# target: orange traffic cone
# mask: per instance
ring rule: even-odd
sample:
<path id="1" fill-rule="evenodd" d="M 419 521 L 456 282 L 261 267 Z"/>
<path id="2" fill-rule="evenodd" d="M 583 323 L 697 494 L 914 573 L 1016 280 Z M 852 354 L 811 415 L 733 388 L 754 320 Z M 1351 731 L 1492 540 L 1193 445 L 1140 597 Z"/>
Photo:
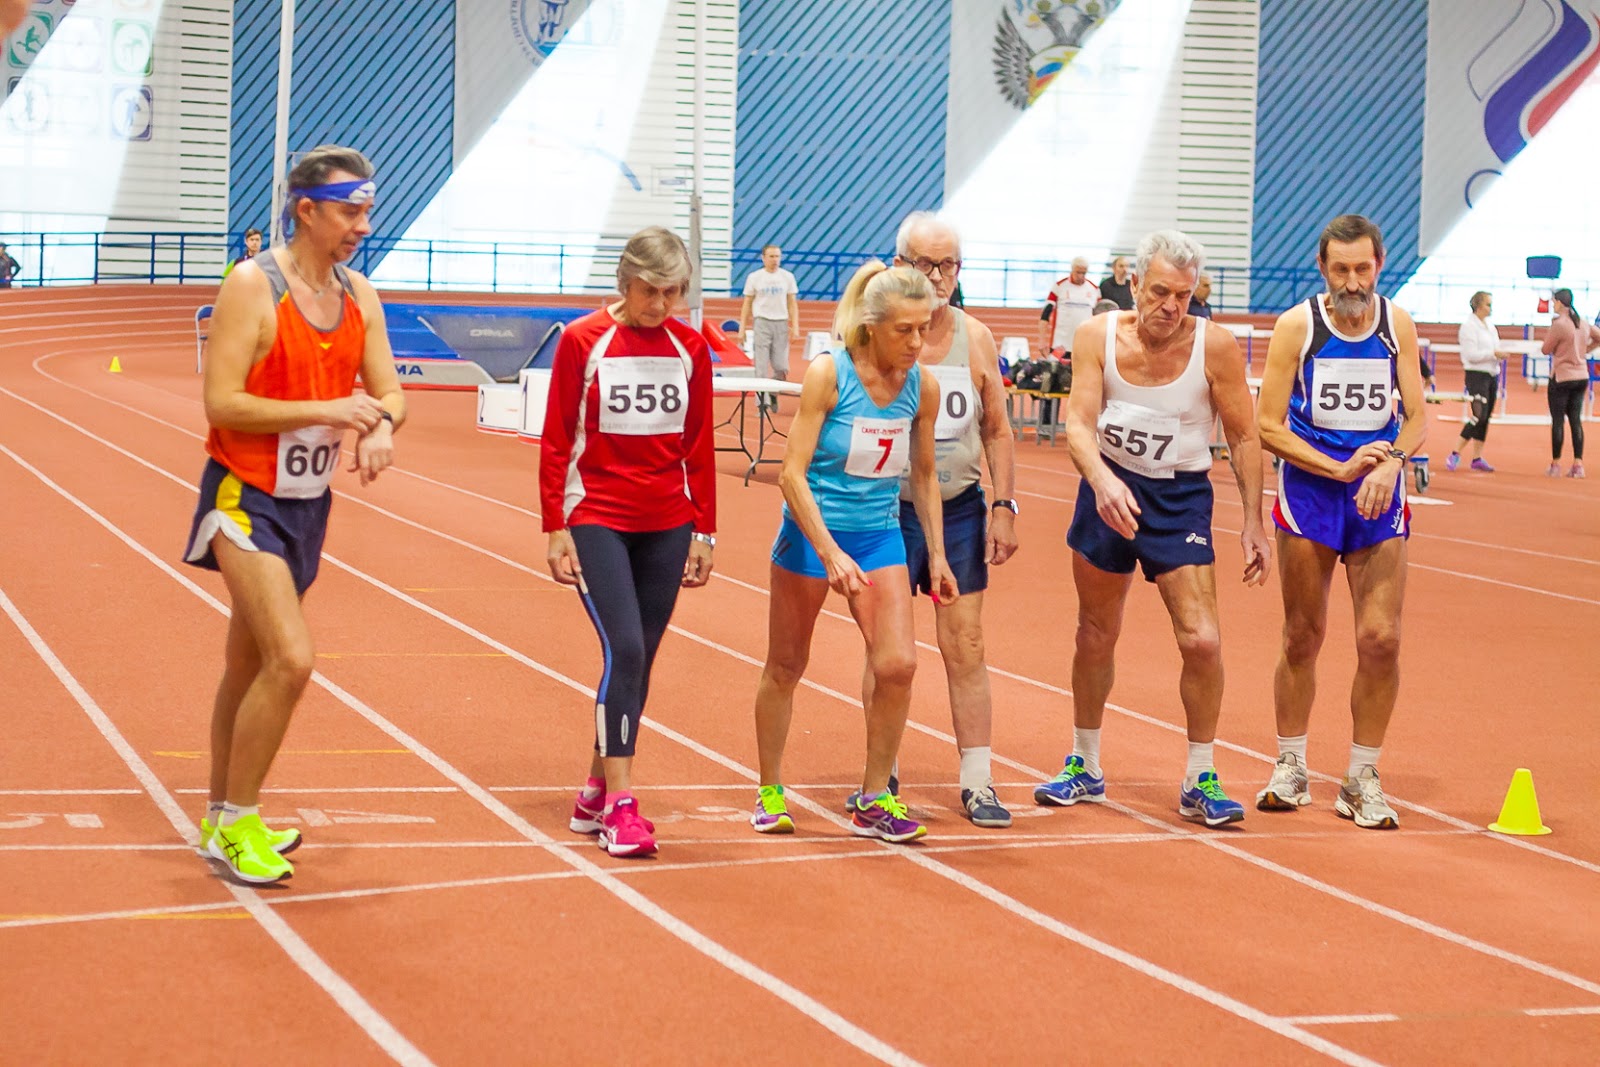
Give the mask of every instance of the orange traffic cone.
<path id="1" fill-rule="evenodd" d="M 1492 831 L 1503 834 L 1523 836 L 1537 836 L 1553 832 L 1543 824 L 1530 771 L 1524 768 L 1515 770 L 1498 819 L 1487 827 Z"/>

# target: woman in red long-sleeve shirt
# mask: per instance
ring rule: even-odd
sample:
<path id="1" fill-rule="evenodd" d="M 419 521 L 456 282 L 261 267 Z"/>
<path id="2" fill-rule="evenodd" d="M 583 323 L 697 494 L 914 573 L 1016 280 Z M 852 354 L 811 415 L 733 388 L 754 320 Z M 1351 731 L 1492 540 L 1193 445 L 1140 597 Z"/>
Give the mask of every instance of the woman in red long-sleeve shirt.
<path id="1" fill-rule="evenodd" d="M 710 353 L 702 337 L 669 314 L 685 290 L 692 268 L 683 241 L 665 228 L 650 227 L 632 236 L 616 270 L 621 300 L 568 325 L 556 352 L 541 445 L 540 481 L 543 529 L 549 534 L 547 560 L 556 581 L 575 586 L 600 639 L 604 663 L 595 706 L 596 743 L 587 783 L 577 798 L 570 825 L 574 832 L 599 834 L 599 846 L 615 856 L 642 856 L 656 852 L 653 824 L 642 817 L 631 791 L 631 766 L 652 663 L 671 616 L 679 588 L 704 586 L 712 572 L 716 505 Z"/>

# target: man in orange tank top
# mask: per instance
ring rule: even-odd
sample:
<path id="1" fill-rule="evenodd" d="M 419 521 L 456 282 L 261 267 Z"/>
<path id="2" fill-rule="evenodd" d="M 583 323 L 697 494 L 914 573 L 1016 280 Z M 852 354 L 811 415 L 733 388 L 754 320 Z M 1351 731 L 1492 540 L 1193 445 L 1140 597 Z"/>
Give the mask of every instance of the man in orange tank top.
<path id="1" fill-rule="evenodd" d="M 348 430 L 357 434 L 352 471 L 364 487 L 393 462 L 393 435 L 406 413 L 378 296 L 366 278 L 341 266 L 371 231 L 369 216 L 376 190 L 371 162 L 354 150 L 326 144 L 306 154 L 289 175 L 285 218 L 289 241 L 235 267 L 219 291 L 205 355 L 204 403 L 209 424 L 207 463 L 185 561 L 221 572 L 233 600 L 224 668 L 212 711 L 210 807 L 201 824 L 201 848 L 245 884 L 271 884 L 293 875 L 293 866 L 282 856 L 301 842 L 298 830 L 270 830 L 257 810 L 260 787 L 283 739 L 294 708 L 313 671 L 314 649 L 300 601 L 316 576 L 331 500 L 330 482 Z M 365 391 L 354 392 L 358 375 Z"/>

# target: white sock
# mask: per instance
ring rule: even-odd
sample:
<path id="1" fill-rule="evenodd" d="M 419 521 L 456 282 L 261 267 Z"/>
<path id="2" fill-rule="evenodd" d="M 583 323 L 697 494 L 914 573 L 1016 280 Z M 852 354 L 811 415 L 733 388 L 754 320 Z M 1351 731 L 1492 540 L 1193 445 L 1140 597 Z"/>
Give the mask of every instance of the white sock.
<path id="1" fill-rule="evenodd" d="M 1306 758 L 1308 735 L 1303 734 L 1296 737 L 1287 737 L 1280 735 L 1277 738 L 1279 757 L 1292 753 L 1297 757 L 1302 767 L 1306 767 Z"/>
<path id="2" fill-rule="evenodd" d="M 224 806 L 224 802 L 220 801 L 208 801 L 207 812 L 207 817 L 213 825 L 217 824 Z"/>
<path id="3" fill-rule="evenodd" d="M 250 806 L 235 805 L 231 803 L 224 803 L 218 817 L 217 826 L 229 826 L 240 819 L 253 815 L 258 815 L 259 807 L 254 805 Z"/>
<path id="4" fill-rule="evenodd" d="M 1103 777 L 1100 762 L 1100 751 L 1101 729 L 1075 728 L 1073 734 L 1073 747 L 1072 754 L 1080 757 L 1083 761 L 1086 771 L 1094 777 Z"/>
<path id="5" fill-rule="evenodd" d="M 960 749 L 960 766 L 959 779 L 961 789 L 976 791 L 987 787 L 992 783 L 991 764 L 991 745 Z"/>
<path id="6" fill-rule="evenodd" d="M 1187 763 L 1183 785 L 1186 789 L 1194 787 L 1200 774 L 1214 769 L 1214 742 L 1191 742 L 1187 746 Z"/>
<path id="7" fill-rule="evenodd" d="M 1372 747 L 1364 746 L 1352 743 L 1350 752 L 1349 765 L 1347 776 L 1354 777 L 1362 766 L 1370 765 L 1376 768 L 1381 752 L 1381 746 Z"/>

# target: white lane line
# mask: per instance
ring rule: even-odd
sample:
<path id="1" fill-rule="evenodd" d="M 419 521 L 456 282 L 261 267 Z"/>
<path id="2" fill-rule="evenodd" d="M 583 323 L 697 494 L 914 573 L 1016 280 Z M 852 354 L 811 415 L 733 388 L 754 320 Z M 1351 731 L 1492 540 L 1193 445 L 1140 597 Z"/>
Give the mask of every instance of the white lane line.
<path id="1" fill-rule="evenodd" d="M 309 978 L 318 984 L 380 1048 L 398 1063 L 423 1067 L 432 1062 L 313 950 L 282 918 L 265 905 L 257 892 L 223 880 L 222 885 Z M 178 802 L 1 588 L 0 606 L 54 676 L 71 695 L 191 850 L 199 841 L 198 830 L 185 815 Z M 2 444 L 0 450 L 16 461 L 23 461 Z"/>
<path id="2" fill-rule="evenodd" d="M 1421 1021 L 1434 1022 L 1445 1020 L 1496 1018 L 1521 1016 L 1538 1018 L 1600 1015 L 1600 1006 L 1573 1006 L 1571 1007 L 1486 1010 L 1477 1012 L 1425 1012 L 1401 1014 L 1385 1013 L 1333 1015 L 1280 1016 L 1285 1021 L 1304 1026 L 1330 1026 Z"/>
<path id="3" fill-rule="evenodd" d="M 0 795 L 13 796 L 65 796 L 69 797 L 84 796 L 145 795 L 140 789 L 8 789 L 0 790 Z M 204 793 L 206 789 L 198 791 Z"/>
<path id="4" fill-rule="evenodd" d="M 1281 1016 L 1284 1021 L 1303 1026 L 1337 1025 L 1396 1022 L 1402 1020 L 1400 1015 L 1380 1013 L 1378 1014 L 1324 1015 Z"/>
<path id="5" fill-rule="evenodd" d="M 596 863 L 564 849 L 551 852 L 586 875 L 591 881 L 705 956 L 801 1012 L 834 1035 L 884 1063 L 913 1067 L 917 1061 L 788 983 L 748 961 L 680 919 Z M 553 840 L 443 758 L 317 670 L 311 679 L 342 703 L 402 745 L 530 841 L 547 844 Z M 230 611 L 222 603 L 2 443 L 2 452 L 141 556 L 226 618 Z M 190 842 L 198 842 L 197 830 L 184 819 L 176 801 L 145 767 L 152 783 L 161 789 Z M 182 479 L 113 445 L 114 449 L 194 492 L 199 490 Z M 288 936 L 299 938 L 257 900 L 255 906 Z M 342 569 L 355 570 L 328 555 L 326 560 Z M 578 685 L 558 673 L 544 668 L 553 677 Z M 412 599 L 394 589 L 394 595 Z"/>
<path id="6" fill-rule="evenodd" d="M 1304 1029 L 1281 1023 L 1268 1013 L 1079 930 L 1017 900 L 963 872 L 909 850 L 880 842 L 883 848 L 966 889 L 1022 919 L 1192 997 L 1352 1067 L 1376 1067 L 1374 1062 Z M 794 1006 L 861 1050 L 888 1063 L 915 1063 L 910 1057 L 856 1026 L 812 998 L 740 957 L 674 916 L 602 868 L 565 850 L 553 854 L 586 871 L 594 882 L 703 953 Z M 433 751 L 317 671 L 312 679 L 342 703 L 406 747 L 531 840 L 551 840 Z M 380 580 L 325 554 L 328 563 L 502 652 L 534 670 L 594 699 L 594 691 Z M 227 610 L 220 602 L 2 444 L 0 450 L 164 572 L 224 615 Z M 753 782 L 759 778 L 753 770 L 657 722 L 656 731 Z M 843 828 L 849 820 L 797 794 L 796 802 Z M 192 491 L 198 491 L 182 479 L 108 442 L 102 443 Z"/>

